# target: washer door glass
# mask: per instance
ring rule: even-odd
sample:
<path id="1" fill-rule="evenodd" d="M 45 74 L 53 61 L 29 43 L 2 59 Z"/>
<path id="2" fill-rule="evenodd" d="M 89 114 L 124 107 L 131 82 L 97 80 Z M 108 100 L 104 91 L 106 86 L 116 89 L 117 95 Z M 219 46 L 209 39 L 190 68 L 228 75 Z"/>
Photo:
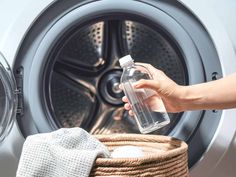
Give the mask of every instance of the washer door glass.
<path id="1" fill-rule="evenodd" d="M 11 129 L 13 122 L 13 118 L 15 118 L 16 111 L 17 105 L 16 85 L 15 81 L 13 77 L 13 74 L 7 62 L 1 53 L 0 54 L 0 143 L 5 138 Z"/>

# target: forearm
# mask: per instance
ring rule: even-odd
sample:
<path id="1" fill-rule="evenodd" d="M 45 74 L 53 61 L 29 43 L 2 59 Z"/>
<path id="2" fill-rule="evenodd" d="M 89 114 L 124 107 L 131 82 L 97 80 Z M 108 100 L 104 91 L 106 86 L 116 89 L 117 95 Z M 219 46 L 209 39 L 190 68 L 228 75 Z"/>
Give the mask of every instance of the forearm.
<path id="1" fill-rule="evenodd" d="M 211 109 L 221 109 L 236 108 L 236 74 L 234 74 L 221 79 L 205 83 L 193 85 L 191 86 L 184 86 L 182 90 L 181 102 L 183 109 L 184 110 Z"/>

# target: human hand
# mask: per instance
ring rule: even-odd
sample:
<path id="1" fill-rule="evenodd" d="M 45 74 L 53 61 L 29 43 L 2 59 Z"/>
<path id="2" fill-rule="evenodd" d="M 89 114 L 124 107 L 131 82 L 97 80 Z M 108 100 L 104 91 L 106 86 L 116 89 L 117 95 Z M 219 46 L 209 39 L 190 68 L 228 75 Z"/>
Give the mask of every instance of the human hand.
<path id="1" fill-rule="evenodd" d="M 135 64 L 141 65 L 147 68 L 152 76 L 154 80 L 143 80 L 145 79 L 140 80 L 134 84 L 135 89 L 139 89 L 143 88 L 150 89 L 154 90 L 156 93 L 156 95 L 154 95 L 147 100 L 147 104 L 149 105 L 151 109 L 155 111 L 157 109 L 158 109 L 159 104 L 157 100 L 160 100 L 160 97 L 164 103 L 165 107 L 168 113 L 169 112 L 174 113 L 183 111 L 183 109 L 181 103 L 181 97 L 183 90 L 183 86 L 181 86 L 177 84 L 167 76 L 162 71 L 155 68 L 152 65 L 143 63 L 137 63 Z M 127 97 L 123 97 L 121 101 L 125 102 L 124 108 L 129 111 L 129 115 L 133 115 L 133 110 L 132 112 L 131 106 L 128 102 L 128 101 Z"/>

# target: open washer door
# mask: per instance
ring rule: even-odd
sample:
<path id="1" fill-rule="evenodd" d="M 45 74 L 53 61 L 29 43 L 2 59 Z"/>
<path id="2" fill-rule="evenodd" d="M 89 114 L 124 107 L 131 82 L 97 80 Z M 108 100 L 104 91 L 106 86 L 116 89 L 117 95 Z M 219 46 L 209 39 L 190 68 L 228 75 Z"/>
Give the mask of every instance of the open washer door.
<path id="1" fill-rule="evenodd" d="M 3 55 L 0 52 L 0 142 L 4 140 L 4 139 L 8 134 L 12 127 L 13 123 L 13 119 L 15 118 L 17 107 L 17 93 L 16 84 L 11 70 Z"/>

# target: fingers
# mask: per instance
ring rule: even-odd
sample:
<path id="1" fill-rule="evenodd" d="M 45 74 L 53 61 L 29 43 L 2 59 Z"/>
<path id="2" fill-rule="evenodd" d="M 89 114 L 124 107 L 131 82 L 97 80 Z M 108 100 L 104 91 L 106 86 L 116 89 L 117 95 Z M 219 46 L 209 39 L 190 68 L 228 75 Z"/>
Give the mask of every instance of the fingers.
<path id="1" fill-rule="evenodd" d="M 135 62 L 136 64 L 141 65 L 147 68 L 147 69 L 151 69 L 152 68 L 153 70 L 154 67 L 150 64 L 139 62 Z"/>
<path id="2" fill-rule="evenodd" d="M 130 110 L 129 113 L 130 116 L 134 116 L 134 114 L 132 110 Z"/>
<path id="3" fill-rule="evenodd" d="M 128 100 L 126 96 L 125 95 L 122 99 L 123 102 L 125 102 L 124 109 L 125 107 L 125 110 L 129 111 L 129 115 L 132 116 L 134 116 L 134 114 L 131 108 L 131 106 L 128 102 Z"/>
<path id="4" fill-rule="evenodd" d="M 125 102 L 124 106 L 125 110 L 129 110 L 127 111 L 131 110 L 131 106 L 128 102 L 128 100 L 126 96 L 125 95 L 122 99 L 123 102 Z"/>
<path id="5" fill-rule="evenodd" d="M 131 105 L 128 103 L 127 102 L 124 106 L 124 107 L 126 110 L 130 110 L 131 109 Z"/>
<path id="6" fill-rule="evenodd" d="M 164 75 L 165 77 L 165 73 L 163 71 L 156 68 L 150 64 L 144 63 L 137 63 L 135 64 L 141 65 L 148 69 L 150 73 L 152 76 L 152 78 L 153 76 L 155 80 L 155 76 L 158 76 L 159 77 Z"/>
<path id="7" fill-rule="evenodd" d="M 122 91 L 123 89 L 123 85 L 121 84 L 119 84 L 119 87 Z"/>
<path id="8" fill-rule="evenodd" d="M 136 89 L 143 88 L 147 88 L 157 91 L 159 90 L 159 85 L 157 81 L 151 80 L 146 80 L 142 79 L 140 80 L 134 84 L 134 86 Z"/>
<path id="9" fill-rule="evenodd" d="M 128 102 L 128 98 L 125 96 L 123 97 L 122 98 L 123 103 L 124 102 Z"/>
<path id="10" fill-rule="evenodd" d="M 130 116 L 134 116 L 134 114 L 131 108 L 131 105 L 128 103 L 127 102 L 124 106 L 125 110 L 127 110 L 128 111 Z"/>

